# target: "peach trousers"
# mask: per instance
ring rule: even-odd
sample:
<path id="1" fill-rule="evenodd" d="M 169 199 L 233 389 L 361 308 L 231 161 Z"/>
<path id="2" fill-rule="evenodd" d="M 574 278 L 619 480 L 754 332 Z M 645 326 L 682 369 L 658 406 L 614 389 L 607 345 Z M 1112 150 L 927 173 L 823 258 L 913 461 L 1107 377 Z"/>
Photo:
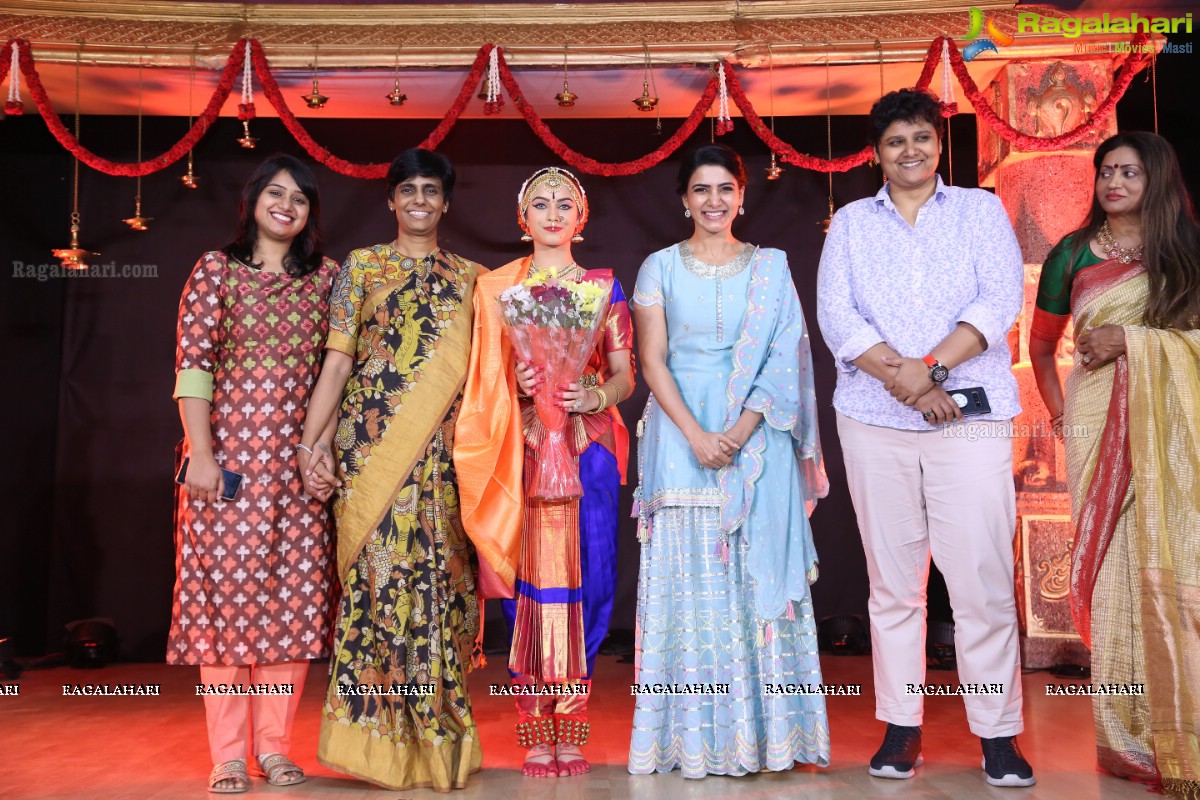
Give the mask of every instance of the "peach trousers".
<path id="1" fill-rule="evenodd" d="M 213 763 L 218 764 L 235 759 L 246 759 L 248 764 L 254 764 L 254 757 L 274 753 L 288 754 L 293 723 L 310 662 L 304 660 L 265 665 L 259 664 L 238 666 L 204 665 L 200 667 L 201 682 L 207 686 L 251 686 L 270 685 L 291 686 L 292 694 L 264 694 L 258 695 L 208 694 L 204 696 L 211 756 Z"/>

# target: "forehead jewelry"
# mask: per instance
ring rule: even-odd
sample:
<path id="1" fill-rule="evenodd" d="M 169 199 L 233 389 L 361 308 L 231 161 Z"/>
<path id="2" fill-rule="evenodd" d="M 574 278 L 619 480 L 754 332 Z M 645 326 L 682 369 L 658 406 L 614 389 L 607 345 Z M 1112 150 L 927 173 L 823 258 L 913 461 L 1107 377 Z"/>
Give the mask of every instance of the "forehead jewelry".
<path id="1" fill-rule="evenodd" d="M 538 189 L 545 187 L 552 190 L 567 189 L 576 205 L 579 212 L 578 231 L 582 229 L 588 218 L 588 206 L 586 193 L 576 177 L 568 171 L 553 167 L 548 167 L 539 170 L 523 183 L 518 193 L 518 220 L 522 229 L 526 230 L 525 215 Z"/>

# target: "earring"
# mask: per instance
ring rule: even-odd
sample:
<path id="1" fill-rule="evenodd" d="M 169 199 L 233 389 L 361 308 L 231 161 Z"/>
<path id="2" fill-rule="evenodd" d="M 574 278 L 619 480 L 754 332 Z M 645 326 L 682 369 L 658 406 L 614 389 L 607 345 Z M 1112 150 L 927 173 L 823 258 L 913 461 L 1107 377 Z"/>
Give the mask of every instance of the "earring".
<path id="1" fill-rule="evenodd" d="M 520 241 L 528 243 L 533 241 L 533 237 L 530 234 L 526 233 L 520 237 Z"/>
<path id="2" fill-rule="evenodd" d="M 740 215 L 744 215 L 745 211 L 744 206 L 740 206 L 739 209 L 738 214 Z"/>
<path id="3" fill-rule="evenodd" d="M 690 209 L 685 209 L 684 213 L 684 217 L 690 219 L 692 216 Z"/>
<path id="4" fill-rule="evenodd" d="M 578 243 L 584 241 L 584 237 L 581 234 L 577 233 L 571 237 L 570 241 L 573 243 Z"/>

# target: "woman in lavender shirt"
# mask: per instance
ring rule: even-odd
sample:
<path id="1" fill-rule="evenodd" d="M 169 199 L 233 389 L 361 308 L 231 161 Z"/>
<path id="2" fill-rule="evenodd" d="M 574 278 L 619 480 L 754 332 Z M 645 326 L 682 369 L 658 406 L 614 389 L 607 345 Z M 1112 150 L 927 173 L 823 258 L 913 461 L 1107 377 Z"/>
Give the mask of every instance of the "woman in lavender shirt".
<path id="1" fill-rule="evenodd" d="M 942 148 L 940 103 L 925 91 L 900 90 L 882 97 L 870 111 L 872 142 L 888 183 L 874 196 L 851 203 L 834 215 L 821 259 L 818 283 L 818 322 L 839 369 L 834 402 L 849 484 L 868 563 L 877 718 L 888 724 L 883 744 L 870 763 L 871 776 L 909 779 L 920 761 L 923 696 L 908 687 L 925 683 L 925 595 L 931 553 L 945 577 L 955 618 L 955 640 L 961 683 L 980 688 L 964 697 L 970 729 L 981 738 L 987 783 L 999 786 L 1029 786 L 1035 777 L 1014 741 L 1023 726 L 1012 545 L 1015 524 L 1015 494 L 1012 474 L 1011 419 L 1020 411 L 1006 335 L 1021 310 L 1023 291 L 1022 257 L 1007 215 L 998 198 L 986 191 L 945 186 L 936 172 Z M 966 422 L 956 396 L 986 398 L 991 408 Z"/>

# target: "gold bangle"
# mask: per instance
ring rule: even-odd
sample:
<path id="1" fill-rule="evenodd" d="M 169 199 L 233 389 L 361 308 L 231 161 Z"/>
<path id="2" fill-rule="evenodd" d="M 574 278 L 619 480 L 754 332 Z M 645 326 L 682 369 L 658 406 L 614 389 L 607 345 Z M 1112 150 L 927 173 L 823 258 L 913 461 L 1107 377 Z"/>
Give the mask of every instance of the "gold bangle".
<path id="1" fill-rule="evenodd" d="M 600 387 L 592 387 L 588 391 L 596 395 L 598 404 L 597 408 L 586 413 L 595 414 L 601 413 L 607 408 L 607 396 Z"/>
<path id="2" fill-rule="evenodd" d="M 604 394 L 605 402 L 604 409 L 615 406 L 620 402 L 620 388 L 614 383 L 605 382 L 596 388 L 602 390 L 609 387 L 613 388 L 616 397 L 610 403 L 606 392 Z"/>

